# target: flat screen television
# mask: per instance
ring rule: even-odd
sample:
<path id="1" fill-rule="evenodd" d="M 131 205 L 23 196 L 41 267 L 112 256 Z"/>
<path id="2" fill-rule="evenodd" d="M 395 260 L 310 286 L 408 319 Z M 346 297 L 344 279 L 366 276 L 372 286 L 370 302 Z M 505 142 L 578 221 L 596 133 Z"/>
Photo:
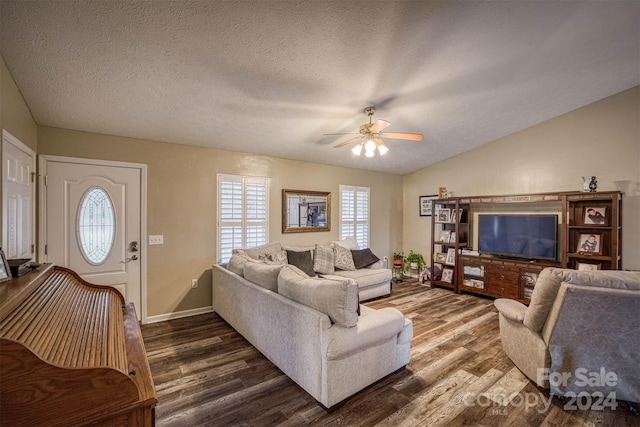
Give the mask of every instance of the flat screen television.
<path id="1" fill-rule="evenodd" d="M 501 256 L 539 260 L 552 260 L 557 261 L 558 233 L 558 215 L 548 214 L 478 214 L 478 249 L 480 253 L 486 253 Z"/>

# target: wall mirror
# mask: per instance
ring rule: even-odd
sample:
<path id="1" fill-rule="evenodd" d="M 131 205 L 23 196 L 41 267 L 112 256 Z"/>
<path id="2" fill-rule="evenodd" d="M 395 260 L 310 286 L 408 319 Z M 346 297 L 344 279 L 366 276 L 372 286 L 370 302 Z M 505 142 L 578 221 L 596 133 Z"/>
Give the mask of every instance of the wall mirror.
<path id="1" fill-rule="evenodd" d="M 309 191 L 282 189 L 282 233 L 301 232 L 330 231 L 331 211 L 331 192 Z"/>

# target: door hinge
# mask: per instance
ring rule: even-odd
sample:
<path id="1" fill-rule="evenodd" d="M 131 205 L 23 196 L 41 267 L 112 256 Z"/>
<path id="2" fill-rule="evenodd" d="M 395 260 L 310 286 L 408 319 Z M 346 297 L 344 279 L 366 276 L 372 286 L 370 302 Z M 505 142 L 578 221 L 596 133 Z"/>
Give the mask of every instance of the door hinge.
<path id="1" fill-rule="evenodd" d="M 36 173 L 35 172 L 31 172 L 31 182 L 34 183 L 35 183 L 36 175 Z"/>
<path id="2" fill-rule="evenodd" d="M 44 186 L 47 186 L 48 184 L 48 177 L 46 174 L 44 177 Z"/>
<path id="3" fill-rule="evenodd" d="M 47 255 L 48 253 L 48 244 L 45 244 L 44 247 L 44 254 Z"/>
<path id="4" fill-rule="evenodd" d="M 35 253 L 35 244 L 31 244 L 31 254 Z"/>

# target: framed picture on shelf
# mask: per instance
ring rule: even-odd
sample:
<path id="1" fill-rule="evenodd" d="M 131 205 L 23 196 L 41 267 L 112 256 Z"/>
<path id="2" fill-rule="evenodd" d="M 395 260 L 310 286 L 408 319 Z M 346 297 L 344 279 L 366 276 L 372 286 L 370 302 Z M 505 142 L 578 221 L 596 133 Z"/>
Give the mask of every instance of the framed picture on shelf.
<path id="1" fill-rule="evenodd" d="M 438 241 L 442 242 L 449 243 L 451 235 L 451 230 L 442 230 L 440 236 L 440 240 Z"/>
<path id="2" fill-rule="evenodd" d="M 584 253 L 598 255 L 602 255 L 602 247 L 601 243 L 603 234 L 599 233 L 581 233 L 579 236 L 576 252 L 580 253 Z"/>
<path id="3" fill-rule="evenodd" d="M 449 248 L 446 254 L 446 258 L 445 263 L 449 265 L 455 265 L 455 249 L 453 248 Z"/>
<path id="4" fill-rule="evenodd" d="M 435 261 L 438 263 L 446 263 L 447 259 L 447 253 L 436 253 L 435 256 Z"/>
<path id="5" fill-rule="evenodd" d="M 583 213 L 583 225 L 600 225 L 604 226 L 608 225 L 608 221 L 607 210 L 606 206 L 597 207 L 593 206 L 585 206 Z"/>
<path id="6" fill-rule="evenodd" d="M 460 209 L 451 209 L 451 211 L 450 222 L 453 223 L 457 222 L 462 221 L 462 217 L 464 209 L 462 208 L 458 208 Z"/>
<path id="7" fill-rule="evenodd" d="M 441 279 L 443 282 L 452 283 L 453 279 L 453 274 L 454 270 L 451 268 L 444 268 L 442 273 L 442 277 Z"/>
<path id="8" fill-rule="evenodd" d="M 438 212 L 438 214 L 437 218 L 438 218 L 437 222 L 442 223 L 448 223 L 450 222 L 451 214 L 451 209 L 449 208 L 440 208 Z"/>
<path id="9" fill-rule="evenodd" d="M 576 265 L 576 269 L 578 270 L 587 271 L 591 271 L 598 270 L 601 268 L 601 264 L 585 263 L 581 262 L 577 262 Z"/>
<path id="10" fill-rule="evenodd" d="M 433 206 L 432 200 L 437 199 L 438 195 L 430 195 L 426 196 L 419 196 L 419 212 L 420 216 L 432 216 L 433 212 L 432 211 L 432 204 Z"/>
<path id="11" fill-rule="evenodd" d="M 456 243 L 456 233 L 455 231 L 451 231 L 450 235 L 450 239 L 449 242 L 452 243 Z"/>
<path id="12" fill-rule="evenodd" d="M 3 250 L 1 248 L 0 250 L 1 261 L 0 264 L 0 283 L 11 279 L 12 278 L 10 269 L 6 258 Z"/>

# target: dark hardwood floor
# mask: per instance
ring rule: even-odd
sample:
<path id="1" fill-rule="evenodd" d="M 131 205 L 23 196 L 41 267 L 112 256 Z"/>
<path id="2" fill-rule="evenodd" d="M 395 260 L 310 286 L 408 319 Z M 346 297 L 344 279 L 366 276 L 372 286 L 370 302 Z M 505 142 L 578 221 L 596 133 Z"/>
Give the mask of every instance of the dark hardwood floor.
<path id="1" fill-rule="evenodd" d="M 392 296 L 364 303 L 374 308 L 395 307 L 414 323 L 411 360 L 406 369 L 390 375 L 350 398 L 338 409 L 329 413 L 214 313 L 141 326 L 159 400 L 156 411 L 156 423 L 160 426 L 299 426 L 314 425 L 381 426 L 640 426 L 640 420 L 625 403 L 620 403 L 616 410 L 563 410 L 565 403 L 556 398 L 549 400 L 549 392 L 539 389 L 526 379 L 502 351 L 499 335 L 498 318 L 492 300 L 404 282 L 394 285 Z"/>

